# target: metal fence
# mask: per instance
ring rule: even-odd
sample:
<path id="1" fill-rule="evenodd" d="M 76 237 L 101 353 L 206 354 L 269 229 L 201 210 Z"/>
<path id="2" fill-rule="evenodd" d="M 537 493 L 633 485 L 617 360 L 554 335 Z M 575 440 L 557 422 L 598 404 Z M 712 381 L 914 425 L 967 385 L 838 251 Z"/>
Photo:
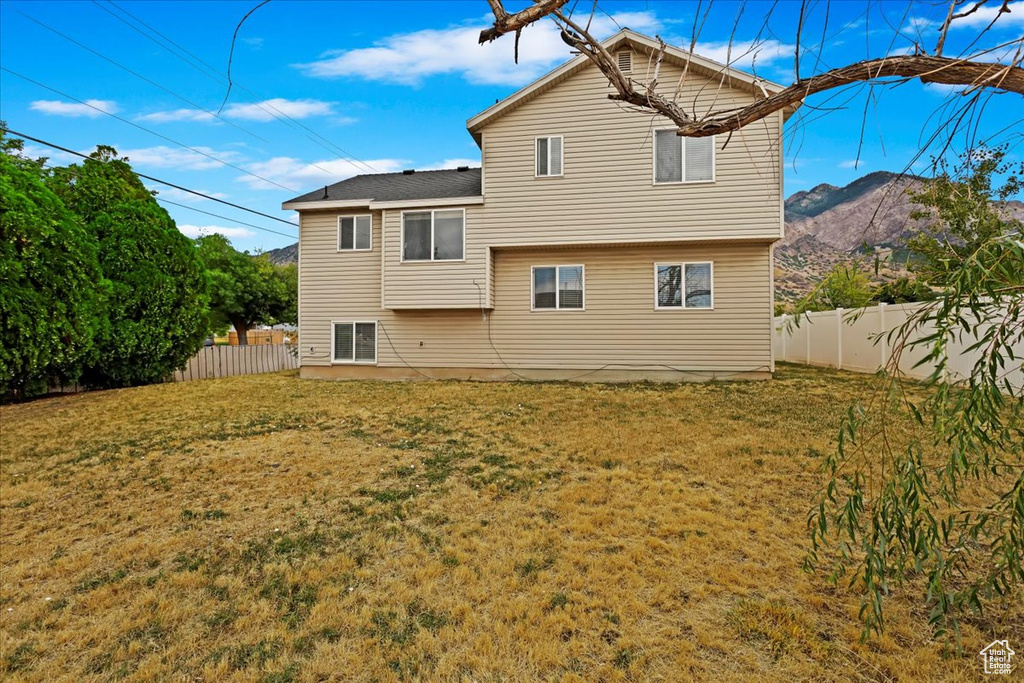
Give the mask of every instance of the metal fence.
<path id="1" fill-rule="evenodd" d="M 797 324 L 793 324 L 793 316 L 779 316 L 774 319 L 773 347 L 777 360 L 810 365 L 832 367 L 858 372 L 874 373 L 887 364 L 891 351 L 887 336 L 890 331 L 903 325 L 922 303 L 888 305 L 884 304 L 855 311 L 840 309 L 804 314 Z M 948 380 L 956 381 L 967 376 L 981 355 L 982 350 L 968 348 L 977 341 L 972 336 L 950 340 L 948 347 Z M 900 356 L 899 369 L 909 377 L 924 379 L 933 373 L 934 367 L 928 364 L 914 367 L 926 354 L 926 345 L 912 346 L 908 344 Z M 1024 344 L 1013 349 L 1018 360 L 1008 362 L 1006 378 L 1015 389 L 1024 388 L 1024 370 L 1021 366 L 1021 359 L 1024 355 Z M 924 324 L 915 328 L 908 338 L 908 342 L 934 333 L 934 325 Z"/>
<path id="2" fill-rule="evenodd" d="M 280 371 L 299 368 L 297 349 L 294 344 L 263 344 L 244 346 L 215 346 L 203 347 L 188 363 L 184 369 L 174 373 L 173 380 L 177 382 Z"/>

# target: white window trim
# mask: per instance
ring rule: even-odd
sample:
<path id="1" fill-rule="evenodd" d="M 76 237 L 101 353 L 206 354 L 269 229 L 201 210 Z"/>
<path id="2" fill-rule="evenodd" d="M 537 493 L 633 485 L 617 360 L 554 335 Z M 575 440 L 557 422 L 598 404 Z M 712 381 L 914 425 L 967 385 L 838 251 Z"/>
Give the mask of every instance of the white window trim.
<path id="1" fill-rule="evenodd" d="M 565 158 L 565 147 L 563 135 L 541 135 L 534 138 L 534 164 L 535 178 L 555 178 L 564 176 Z M 538 162 L 537 154 L 538 148 L 537 142 L 541 139 L 551 139 L 556 138 L 560 139 L 560 143 L 562 155 L 560 174 L 553 174 L 549 173 L 544 175 L 537 174 Z M 547 153 L 547 166 L 550 171 L 551 165 L 551 147 L 549 142 Z"/>
<path id="2" fill-rule="evenodd" d="M 715 183 L 717 179 L 717 150 L 716 135 L 709 136 L 712 140 L 712 177 L 708 180 L 695 180 L 691 181 L 685 180 L 686 152 L 684 136 L 678 136 L 681 147 L 681 175 L 684 179 L 680 181 L 657 181 L 657 132 L 679 130 L 675 128 L 657 128 L 651 138 L 652 142 L 652 185 L 656 186 L 689 185 L 698 185 Z"/>
<path id="3" fill-rule="evenodd" d="M 379 331 L 379 327 L 376 320 L 331 320 L 331 365 L 377 365 L 378 361 L 379 339 L 378 335 Z M 360 360 L 355 360 L 355 324 L 374 324 L 374 358 L 372 361 Z M 353 326 L 353 360 L 339 360 L 335 358 L 335 329 L 338 324 L 348 324 Z"/>
<path id="4" fill-rule="evenodd" d="M 401 212 L 401 222 L 399 252 L 400 258 L 400 263 L 420 264 L 425 263 L 458 263 L 466 261 L 466 242 L 467 224 L 465 207 L 451 207 L 450 208 L 428 209 L 412 209 Z M 434 259 L 434 238 L 435 224 L 434 214 L 438 211 L 462 211 L 463 233 L 462 247 L 463 257 L 459 259 Z M 427 213 L 431 213 L 430 244 L 430 259 L 405 259 L 404 252 L 405 214 L 410 213 Z"/>
<path id="5" fill-rule="evenodd" d="M 337 216 L 336 252 L 340 253 L 355 252 L 367 252 L 373 250 L 373 218 L 372 214 L 346 214 Z M 370 220 L 370 247 L 362 249 L 356 247 L 356 222 L 359 217 L 368 217 Z M 341 248 L 341 222 L 343 218 L 353 218 L 353 248 L 349 249 L 345 249 Z"/>
<path id="6" fill-rule="evenodd" d="M 654 279 L 653 283 L 654 299 L 654 310 L 659 311 L 713 311 L 715 307 L 714 262 L 707 259 L 707 261 L 687 261 L 655 262 L 653 268 Z M 710 274 L 711 306 L 705 307 L 687 306 L 685 290 L 685 269 L 687 265 L 706 265 L 710 266 Z M 681 301 L 682 305 L 678 307 L 674 306 L 659 306 L 658 289 L 658 268 L 665 266 L 681 266 Z"/>
<path id="7" fill-rule="evenodd" d="M 531 312 L 582 312 L 586 310 L 586 271 L 585 264 L 559 264 L 555 265 L 537 265 L 531 266 L 530 279 L 530 304 Z M 559 276 L 558 269 L 563 268 L 573 268 L 575 267 L 581 268 L 582 282 L 582 307 L 578 308 L 560 308 L 560 299 Z M 535 270 L 539 268 L 553 268 L 556 270 L 555 281 L 555 307 L 551 308 L 537 308 L 535 305 Z"/>

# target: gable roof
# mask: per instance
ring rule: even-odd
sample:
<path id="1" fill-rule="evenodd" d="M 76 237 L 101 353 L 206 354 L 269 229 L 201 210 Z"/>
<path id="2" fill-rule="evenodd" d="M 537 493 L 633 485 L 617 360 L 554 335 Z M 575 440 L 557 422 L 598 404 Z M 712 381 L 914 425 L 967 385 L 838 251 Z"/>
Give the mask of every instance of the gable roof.
<path id="1" fill-rule="evenodd" d="M 584 55 L 580 55 L 552 71 L 468 120 L 467 127 L 479 144 L 479 131 L 485 126 L 579 72 L 592 62 Z M 710 78 L 721 78 L 733 86 L 763 95 L 783 91 L 784 86 L 676 47 L 666 46 L 665 55 L 667 60 L 683 65 L 688 64 L 695 72 Z M 601 43 L 609 52 L 628 44 L 639 52 L 657 52 L 661 45 L 652 38 L 625 28 Z M 795 109 L 785 111 L 786 117 Z"/>
<path id="2" fill-rule="evenodd" d="M 481 168 L 463 167 L 459 169 L 358 175 L 297 197 L 283 203 L 281 208 L 334 208 L 340 206 L 368 206 L 385 202 L 396 202 L 481 197 Z"/>

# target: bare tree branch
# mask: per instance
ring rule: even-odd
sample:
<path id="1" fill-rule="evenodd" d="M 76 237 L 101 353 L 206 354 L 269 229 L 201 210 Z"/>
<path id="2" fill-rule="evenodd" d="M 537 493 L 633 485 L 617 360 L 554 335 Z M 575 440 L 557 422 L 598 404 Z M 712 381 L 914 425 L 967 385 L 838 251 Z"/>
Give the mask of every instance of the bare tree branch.
<path id="1" fill-rule="evenodd" d="M 799 74 L 799 41 L 803 26 L 806 1 L 802 2 L 794 67 L 797 71 L 792 85 L 742 107 L 708 112 L 700 116 L 696 110 L 689 114 L 678 101 L 682 84 L 677 85 L 675 95 L 667 96 L 656 92 L 658 67 L 653 80 L 642 83 L 626 76 L 604 46 L 585 28 L 559 10 L 568 0 L 535 0 L 535 4 L 513 15 L 506 13 L 500 0 L 488 0 L 495 17 L 495 24 L 480 33 L 481 43 L 522 28 L 545 17 L 550 17 L 562 30 L 562 40 L 595 64 L 608 79 L 615 92 L 607 96 L 611 99 L 665 116 L 675 123 L 681 136 L 700 137 L 728 133 L 782 110 L 798 106 L 810 95 L 860 82 L 873 83 L 886 79 L 919 80 L 925 83 L 965 86 L 972 90 L 1001 90 L 1024 95 L 1024 72 L 1020 50 L 1005 62 L 980 61 L 981 57 L 993 49 L 955 58 L 942 57 L 941 52 L 950 23 L 977 11 L 988 0 L 980 0 L 963 12 L 955 11 L 967 0 L 952 0 L 940 33 L 936 54 L 897 55 L 865 60 L 805 77 Z M 667 49 L 660 37 L 656 62 L 659 67 Z M 1009 12 L 1008 0 L 1004 0 L 995 18 Z M 1024 39 L 1018 39 L 999 47 L 1024 44 Z M 730 75 L 723 69 L 720 80 L 726 80 Z M 691 51 L 697 41 L 694 34 Z"/>
<path id="2" fill-rule="evenodd" d="M 479 37 L 479 44 L 492 41 L 507 33 L 517 32 L 526 26 L 562 8 L 569 0 L 540 0 L 533 5 L 514 14 L 509 14 L 504 8 L 501 0 L 487 0 L 495 19 L 494 25 L 482 31 Z"/>

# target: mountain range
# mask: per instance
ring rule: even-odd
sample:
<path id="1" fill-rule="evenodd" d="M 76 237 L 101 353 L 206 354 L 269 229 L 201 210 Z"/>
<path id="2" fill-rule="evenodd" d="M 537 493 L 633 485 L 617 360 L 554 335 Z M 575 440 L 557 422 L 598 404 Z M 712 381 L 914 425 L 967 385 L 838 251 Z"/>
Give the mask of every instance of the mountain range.
<path id="1" fill-rule="evenodd" d="M 878 171 L 866 175 L 843 187 L 821 184 L 809 190 L 796 192 L 785 200 L 785 238 L 776 245 L 775 258 L 776 299 L 781 302 L 792 302 L 804 295 L 836 265 L 860 260 L 881 263 L 875 278 L 882 280 L 899 275 L 898 267 L 887 257 L 902 245 L 909 234 L 922 226 L 909 216 L 914 208 L 907 191 L 919 188 L 925 179 L 917 176 Z M 297 261 L 297 243 L 265 253 L 274 264 L 287 264 Z M 1024 202 L 1010 201 L 1005 208 L 1009 215 L 1024 222 Z"/>

